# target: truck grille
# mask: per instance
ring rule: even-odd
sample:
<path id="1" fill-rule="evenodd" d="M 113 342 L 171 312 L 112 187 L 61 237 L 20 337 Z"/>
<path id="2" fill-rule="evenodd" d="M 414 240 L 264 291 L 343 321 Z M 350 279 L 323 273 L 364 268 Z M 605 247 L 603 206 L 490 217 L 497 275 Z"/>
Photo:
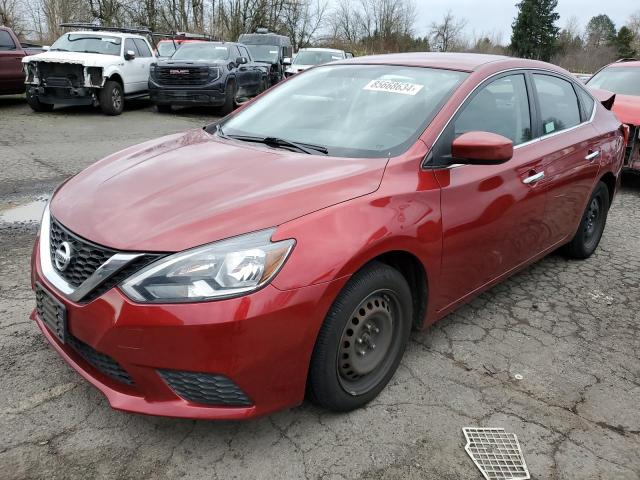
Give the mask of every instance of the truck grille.
<path id="1" fill-rule="evenodd" d="M 209 405 L 230 406 L 250 406 L 252 403 L 248 397 L 234 382 L 225 376 L 221 375 L 202 373 L 171 370 L 158 370 L 160 375 L 175 393 L 184 399 L 192 402 Z"/>
<path id="2" fill-rule="evenodd" d="M 203 85 L 208 83 L 213 79 L 210 74 L 210 71 L 208 67 L 186 67 L 160 66 L 156 68 L 155 78 L 158 83 L 165 85 Z"/>
<path id="3" fill-rule="evenodd" d="M 91 243 L 75 235 L 65 228 L 52 217 L 51 219 L 50 242 L 50 252 L 53 265 L 59 275 L 66 281 L 75 288 L 79 287 L 88 278 L 103 264 L 112 256 L 118 252 Z M 72 254 L 70 263 L 65 270 L 60 271 L 55 264 L 55 252 L 63 242 L 67 242 L 71 247 Z"/>

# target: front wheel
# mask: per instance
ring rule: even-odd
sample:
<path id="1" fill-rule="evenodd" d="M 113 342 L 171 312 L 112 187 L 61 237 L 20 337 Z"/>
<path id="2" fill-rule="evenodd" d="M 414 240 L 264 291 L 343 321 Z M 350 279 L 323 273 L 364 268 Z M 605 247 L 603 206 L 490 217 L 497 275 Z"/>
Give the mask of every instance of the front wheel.
<path id="1" fill-rule="evenodd" d="M 411 329 L 412 301 L 410 289 L 404 277 L 394 268 L 378 262 L 372 262 L 352 277 L 335 300 L 319 332 L 311 360 L 308 382 L 309 397 L 314 403 L 334 411 L 349 411 L 364 405 L 376 397 L 389 381 L 395 372 L 404 353 Z"/>
<path id="2" fill-rule="evenodd" d="M 122 113 L 124 105 L 124 96 L 123 89 L 120 83 L 108 79 L 99 93 L 99 104 L 103 113 L 112 116 L 120 115 Z"/>
<path id="3" fill-rule="evenodd" d="M 237 92 L 235 83 L 232 79 L 227 85 L 225 91 L 225 102 L 220 111 L 223 116 L 230 114 L 235 108 L 236 104 L 236 94 Z"/>
<path id="4" fill-rule="evenodd" d="M 610 204 L 608 187 L 603 182 L 599 182 L 596 187 L 588 203 L 577 232 L 574 237 L 565 249 L 566 253 L 571 257 L 579 259 L 585 259 L 591 256 L 596 249 L 601 239 L 606 223 L 607 216 Z"/>

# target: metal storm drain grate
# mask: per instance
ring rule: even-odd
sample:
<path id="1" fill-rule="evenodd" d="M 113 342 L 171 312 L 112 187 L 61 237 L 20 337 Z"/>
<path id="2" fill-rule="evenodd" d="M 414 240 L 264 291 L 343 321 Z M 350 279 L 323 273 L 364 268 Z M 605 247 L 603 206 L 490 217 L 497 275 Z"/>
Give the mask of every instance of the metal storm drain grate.
<path id="1" fill-rule="evenodd" d="M 482 428 L 464 427 L 463 432 L 467 441 L 465 448 L 466 451 L 487 480 L 527 480 L 531 478 L 516 435 L 511 433 L 507 433 L 501 428 Z"/>

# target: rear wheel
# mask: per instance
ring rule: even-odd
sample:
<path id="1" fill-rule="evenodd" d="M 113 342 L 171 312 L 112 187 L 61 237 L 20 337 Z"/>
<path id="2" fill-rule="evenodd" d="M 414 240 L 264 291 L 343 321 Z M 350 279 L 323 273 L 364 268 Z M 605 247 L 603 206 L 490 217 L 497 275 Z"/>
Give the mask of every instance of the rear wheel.
<path id="1" fill-rule="evenodd" d="M 53 110 L 54 106 L 53 104 L 45 103 L 41 102 L 38 97 L 27 92 L 26 99 L 27 97 L 27 102 L 33 111 L 38 112 L 49 112 Z"/>
<path id="2" fill-rule="evenodd" d="M 609 192 L 607 187 L 603 182 L 599 182 L 596 187 L 588 203 L 577 232 L 573 239 L 565 248 L 566 253 L 573 258 L 581 259 L 585 259 L 591 256 L 596 249 L 601 239 L 606 223 L 607 216 L 609 208 Z"/>
<path id="3" fill-rule="evenodd" d="M 122 113 L 124 104 L 124 98 L 123 89 L 120 83 L 112 80 L 107 80 L 99 93 L 99 102 L 101 109 L 105 114 L 113 116 L 119 115 Z"/>
<path id="4" fill-rule="evenodd" d="M 363 406 L 377 396 L 394 374 L 404 353 L 411 329 L 412 303 L 410 289 L 404 277 L 395 269 L 379 262 L 373 262 L 352 277 L 334 302 L 319 333 L 311 360 L 308 382 L 308 392 L 311 400 L 326 408 L 337 411 L 348 411 Z"/>

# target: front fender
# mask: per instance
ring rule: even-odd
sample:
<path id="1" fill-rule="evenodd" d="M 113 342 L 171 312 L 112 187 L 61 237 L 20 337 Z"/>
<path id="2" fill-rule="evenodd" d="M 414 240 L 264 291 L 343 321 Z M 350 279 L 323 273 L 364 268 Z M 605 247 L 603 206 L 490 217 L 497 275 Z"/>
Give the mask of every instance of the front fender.
<path id="1" fill-rule="evenodd" d="M 420 172 L 412 161 L 408 169 L 407 164 L 389 165 L 380 188 L 376 192 L 341 203 L 283 224 L 276 231 L 273 240 L 292 238 L 296 239 L 296 245 L 289 259 L 274 280 L 273 285 L 281 289 L 291 289 L 335 280 L 353 274 L 374 258 L 391 251 L 402 251 L 410 253 L 419 259 L 427 274 L 428 285 L 439 275 L 442 245 L 442 227 L 440 207 L 440 190 L 432 172 Z"/>

